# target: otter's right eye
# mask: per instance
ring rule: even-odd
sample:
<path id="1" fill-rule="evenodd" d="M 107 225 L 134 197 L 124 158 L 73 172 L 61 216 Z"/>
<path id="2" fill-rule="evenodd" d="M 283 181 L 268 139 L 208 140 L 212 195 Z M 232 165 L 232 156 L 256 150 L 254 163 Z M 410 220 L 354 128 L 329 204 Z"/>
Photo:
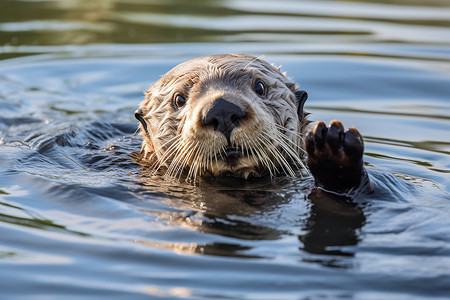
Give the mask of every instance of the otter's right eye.
<path id="1" fill-rule="evenodd" d="M 174 104 L 179 108 L 185 105 L 186 104 L 186 100 L 182 95 L 178 94 L 177 93 L 174 97 Z"/>

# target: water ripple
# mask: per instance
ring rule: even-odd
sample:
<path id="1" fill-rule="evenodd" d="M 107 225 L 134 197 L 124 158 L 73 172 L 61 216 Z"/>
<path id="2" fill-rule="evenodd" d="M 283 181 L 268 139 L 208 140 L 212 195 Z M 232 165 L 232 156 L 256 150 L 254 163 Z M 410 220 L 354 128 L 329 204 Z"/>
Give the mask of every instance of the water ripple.
<path id="1" fill-rule="evenodd" d="M 236 1 L 143 1 L 139 0 L 65 1 L 28 1 L 0 0 L 0 263 L 3 276 L 0 285 L 3 297 L 67 298 L 97 295 L 126 298 L 149 297 L 216 299 L 296 299 L 300 298 L 411 299 L 441 299 L 449 295 L 449 233 L 450 151 L 449 128 L 450 60 L 450 8 L 446 0 L 338 1 Z M 156 176 L 138 160 L 141 138 L 133 135 L 137 125 L 132 113 L 143 97 L 142 91 L 177 63 L 197 56 L 236 51 L 262 56 L 279 65 L 307 91 L 310 96 L 305 108 L 314 120 L 340 119 L 346 127 L 355 125 L 365 137 L 365 161 L 376 192 L 351 203 L 323 198 L 319 201 L 310 195 L 314 182 L 313 177 L 241 180 L 229 178 L 204 178 L 196 185 Z"/>

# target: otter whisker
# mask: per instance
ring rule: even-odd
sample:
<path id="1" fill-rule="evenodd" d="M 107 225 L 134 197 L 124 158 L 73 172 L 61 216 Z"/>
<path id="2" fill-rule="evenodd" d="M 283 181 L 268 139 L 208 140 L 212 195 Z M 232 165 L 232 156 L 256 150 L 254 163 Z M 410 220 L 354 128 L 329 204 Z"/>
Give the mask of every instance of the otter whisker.
<path id="1" fill-rule="evenodd" d="M 214 155 L 214 159 L 216 164 L 218 163 L 218 159 L 217 155 L 221 150 L 217 149 L 217 143 L 218 137 L 215 135 L 213 135 L 213 143 L 212 141 L 213 149 L 211 153 L 210 151 L 211 155 Z"/>
<path id="2" fill-rule="evenodd" d="M 246 152 L 246 156 L 249 157 L 253 158 L 254 161 L 257 165 L 259 162 L 255 156 L 253 152 L 253 148 L 251 147 L 250 146 L 248 140 L 249 142 L 249 138 L 246 133 L 243 133 L 245 139 L 242 140 L 242 144 L 244 147 Z"/>
<path id="3" fill-rule="evenodd" d="M 162 145 L 154 152 L 155 156 L 157 156 L 157 160 L 163 163 L 170 157 L 173 150 L 174 149 L 175 149 L 180 142 L 180 136 L 179 138 L 178 136 L 171 139 Z M 171 142 L 173 142 L 172 143 L 161 156 L 159 156 L 156 154 L 160 153 L 163 148 L 164 147 Z"/>
<path id="4" fill-rule="evenodd" d="M 166 143 L 161 144 L 159 147 L 154 150 L 154 154 L 159 153 L 160 153 L 162 149 L 170 143 L 174 142 L 175 140 L 180 139 L 180 136 L 175 136 L 173 137 L 165 142 Z M 169 147 L 170 149 L 170 146 Z"/>
<path id="5" fill-rule="evenodd" d="M 258 164 L 259 163 L 257 159 L 253 156 L 253 152 L 248 141 L 250 141 L 250 140 L 246 133 L 244 133 L 245 140 L 242 141 L 245 146 L 245 150 L 247 154 L 247 156 L 252 157 L 256 164 Z M 250 155 L 249 150 L 249 148 L 251 153 L 252 151 L 252 155 Z"/>
<path id="6" fill-rule="evenodd" d="M 204 155 L 201 160 L 202 162 L 202 167 L 203 165 L 202 171 L 202 175 L 204 170 L 208 170 L 209 168 L 209 164 L 211 152 L 203 145 L 206 143 L 203 143 L 202 148 L 203 148 L 202 150 L 204 154 Z"/>
<path id="7" fill-rule="evenodd" d="M 283 133 L 277 130 L 278 134 L 270 137 L 270 138 L 275 140 L 279 145 L 293 161 L 297 165 L 302 169 L 306 169 L 305 165 L 301 158 L 305 151 L 305 150 L 301 148 L 301 145 L 296 143 L 290 139 Z M 277 128 L 285 129 L 279 125 L 275 123 L 270 123 Z M 303 138 L 298 134 L 292 131 L 289 131 L 293 133 L 303 141 Z"/>
<path id="8" fill-rule="evenodd" d="M 186 154 L 186 152 L 181 155 L 176 165 L 173 170 L 173 177 L 178 176 L 178 179 L 180 179 L 182 175 L 184 170 L 188 167 L 192 157 L 198 149 L 197 149 L 196 145 L 192 144 L 191 144 L 187 151 L 188 151 Z M 188 180 L 190 175 L 187 175 L 186 180 Z"/>
<path id="9" fill-rule="evenodd" d="M 254 152 L 256 152 L 258 157 L 260 161 L 266 168 L 269 172 L 270 177 L 273 178 L 274 176 L 278 171 L 277 167 L 275 165 L 272 160 L 268 157 L 267 153 L 260 148 L 259 148 Z"/>
<path id="10" fill-rule="evenodd" d="M 261 135 L 261 139 L 267 144 L 271 144 L 272 146 L 273 147 L 268 147 L 268 148 L 275 157 L 280 163 L 280 165 L 285 172 L 291 176 L 295 176 L 295 173 L 285 158 L 276 147 L 274 147 L 270 139 L 272 137 L 267 136 L 265 133 Z"/>
<path id="11" fill-rule="evenodd" d="M 280 150 L 279 148 L 275 148 L 275 150 L 281 159 L 284 166 L 288 169 L 288 173 L 292 176 L 295 176 L 295 172 L 287 158 L 286 158 Z"/>
<path id="12" fill-rule="evenodd" d="M 213 145 L 214 149 L 213 148 L 216 165 L 218 162 L 217 156 L 216 143 L 216 137 L 214 137 L 214 141 Z"/>
<path id="13" fill-rule="evenodd" d="M 304 138 L 304 134 L 302 133 L 300 133 L 296 130 L 292 130 L 288 128 L 282 126 L 274 122 L 268 122 L 268 124 L 272 125 L 285 132 L 289 132 L 289 133 L 293 134 L 302 139 Z"/>
<path id="14" fill-rule="evenodd" d="M 207 149 L 208 147 L 206 146 L 207 142 L 205 141 L 204 141 L 201 146 L 202 155 L 199 157 L 201 157 L 200 164 L 199 172 L 196 174 L 200 176 L 206 171 L 204 170 L 208 170 L 208 157 L 210 154 L 209 150 L 208 152 Z"/>
<path id="15" fill-rule="evenodd" d="M 188 166 L 191 166 L 192 166 L 194 158 L 193 157 L 198 150 L 198 144 L 200 143 L 196 142 L 198 143 L 191 143 L 189 148 L 185 151 L 183 151 L 183 155 L 184 155 L 180 160 L 179 165 L 176 170 L 176 172 L 180 175 L 177 177 L 181 178 L 182 171 Z M 189 180 L 190 177 L 189 172 L 185 180 Z M 190 171 L 191 171 L 191 167 L 190 167 Z"/>
<path id="16" fill-rule="evenodd" d="M 152 156 L 156 157 L 156 161 L 149 167 L 152 169 L 152 173 L 150 174 L 154 175 L 159 169 L 162 165 L 166 163 L 166 162 L 172 155 L 174 151 L 180 142 L 180 137 L 176 136 L 175 137 L 169 140 L 158 148 L 158 150 L 153 153 Z M 171 142 L 173 142 L 173 144 L 169 146 L 167 150 L 159 157 L 157 155 L 158 152 L 165 146 Z"/>
<path id="17" fill-rule="evenodd" d="M 284 142 L 290 142 L 293 146 L 293 143 L 284 136 L 282 135 L 274 135 L 276 136 L 271 136 L 268 138 L 274 139 L 282 150 L 292 159 L 294 163 L 298 164 L 299 167 L 304 168 L 306 168 L 305 167 L 298 152 L 291 148 L 289 144 Z"/>
<path id="18" fill-rule="evenodd" d="M 168 154 L 163 156 L 158 160 L 158 163 L 154 169 L 155 172 L 161 168 L 163 166 L 169 167 L 177 156 L 179 152 L 179 149 L 183 146 L 181 142 L 181 139 L 179 139 L 170 147 L 166 153 Z M 167 174 L 167 169 L 166 172 Z"/>
<path id="19" fill-rule="evenodd" d="M 226 147 L 225 145 L 221 145 L 223 146 L 219 149 L 218 153 L 219 153 L 221 159 L 224 160 L 226 156 Z"/>
<path id="20" fill-rule="evenodd" d="M 271 121 L 267 121 L 268 124 L 273 126 L 279 129 L 283 132 L 288 132 L 302 139 L 304 138 L 304 133 L 297 131 L 299 130 L 294 129 L 290 129 L 283 126 L 275 122 Z"/>
<path id="21" fill-rule="evenodd" d="M 199 147 L 199 142 L 197 142 L 194 155 L 192 159 L 192 163 L 190 164 L 187 179 L 194 177 L 194 182 L 195 180 L 197 175 L 199 163 L 198 161 L 198 157 L 202 154 L 201 147 Z"/>
<path id="22" fill-rule="evenodd" d="M 268 160 L 273 167 L 276 173 L 279 173 L 279 171 L 275 164 L 271 158 L 272 157 L 277 159 L 279 163 L 279 166 L 283 169 L 284 173 L 287 173 L 287 170 L 285 170 L 284 165 L 281 163 L 276 151 L 276 147 L 273 145 L 272 145 L 270 141 L 264 140 L 261 137 L 261 143 L 265 144 L 266 148 L 266 154 L 268 158 Z"/>
<path id="23" fill-rule="evenodd" d="M 138 125 L 138 127 L 134 133 L 133 132 L 133 136 L 135 136 L 140 132 L 142 132 L 140 127 Z"/>
<path id="24" fill-rule="evenodd" d="M 192 142 L 188 142 L 180 147 L 179 151 L 178 151 L 176 156 L 172 162 L 171 165 L 167 171 L 168 176 L 174 177 L 178 174 L 179 178 L 180 177 L 185 166 L 190 158 L 190 157 L 195 149 L 195 144 Z"/>
<path id="25" fill-rule="evenodd" d="M 301 148 L 301 146 L 290 139 L 285 135 L 280 132 L 277 133 L 274 138 L 277 139 L 278 143 L 286 150 L 289 150 L 291 156 L 296 159 L 301 160 L 302 155 L 304 154 L 305 150 Z"/>
<path id="26" fill-rule="evenodd" d="M 186 148 L 189 148 L 191 143 L 187 143 L 183 144 L 179 142 L 177 146 L 174 150 L 175 154 L 166 171 L 166 176 L 168 177 L 172 177 L 177 173 L 178 173 L 177 167 L 184 154 L 186 150 Z"/>
<path id="27" fill-rule="evenodd" d="M 244 133 L 245 140 L 242 141 L 245 147 L 245 149 L 247 153 L 247 157 L 249 157 L 253 159 L 257 166 L 258 165 L 263 165 L 268 170 L 271 177 L 272 179 L 274 175 L 272 169 L 276 170 L 275 171 L 275 173 L 279 171 L 278 170 L 275 165 L 267 154 L 264 146 L 269 146 L 264 144 L 265 143 L 258 139 L 257 138 L 257 142 L 254 147 L 250 147 L 250 145 L 246 142 L 250 140 L 246 134 Z"/>
<path id="28" fill-rule="evenodd" d="M 194 178 L 195 181 L 196 179 L 196 177 L 202 175 L 205 168 L 205 161 L 207 158 L 206 154 L 205 156 L 206 149 L 205 144 L 206 146 L 206 142 L 204 140 L 200 145 L 199 149 L 200 149 L 198 158 L 197 159 L 197 163 L 195 167 Z"/>
<path id="29" fill-rule="evenodd" d="M 302 159 L 298 155 L 298 154 L 293 151 L 288 145 L 284 144 L 280 144 L 281 149 L 285 152 L 294 164 L 295 165 L 301 169 L 306 169 L 306 168 Z"/>
<path id="30" fill-rule="evenodd" d="M 247 157 L 249 157 L 253 158 L 254 162 L 257 164 L 261 163 L 261 161 L 258 161 L 258 160 L 253 153 L 253 150 L 248 143 L 250 140 L 246 133 L 243 133 L 245 140 L 242 140 L 242 142 L 244 146 L 246 151 Z M 251 153 L 249 153 L 249 148 L 250 150 Z"/>
<path id="31" fill-rule="evenodd" d="M 207 157 L 206 166 L 206 170 L 208 170 L 212 168 L 213 164 L 213 155 L 215 155 L 215 139 L 214 137 L 213 144 L 213 150 L 209 149 Z"/>
<path id="32" fill-rule="evenodd" d="M 257 57 L 255 57 L 242 69 L 245 70 L 256 61 L 263 58 L 264 56 L 265 55 L 261 55 Z"/>
<path id="33" fill-rule="evenodd" d="M 195 170 L 194 176 L 194 180 L 198 179 L 197 178 L 197 176 L 200 176 L 208 169 L 204 166 L 206 166 L 207 157 L 206 152 L 207 147 L 206 146 L 207 142 L 206 141 L 202 141 L 204 142 L 200 145 L 200 152 L 197 160 L 197 164 Z"/>
<path id="34" fill-rule="evenodd" d="M 304 143 L 304 134 L 301 134 L 296 131 L 285 128 L 275 123 L 270 123 L 270 125 L 273 125 L 281 131 L 287 131 L 292 134 L 296 136 L 300 141 L 302 143 Z M 281 132 L 280 131 L 281 136 L 283 136 L 288 142 L 292 143 L 293 146 L 299 150 L 300 150 L 300 152 L 306 153 L 306 152 L 300 145 L 289 139 L 286 135 Z"/>
<path id="35" fill-rule="evenodd" d="M 272 153 L 271 147 L 272 148 L 273 148 L 271 143 L 270 141 L 266 142 L 260 138 L 263 136 L 257 137 L 258 145 L 257 149 L 258 151 L 258 155 L 260 159 L 265 165 L 269 171 L 269 172 L 272 178 L 271 165 L 276 173 L 278 173 L 278 169 L 274 163 L 270 158 L 270 157 L 267 152 L 267 150 L 269 150 L 269 154 Z M 261 147 L 263 146 L 267 146 L 265 148 Z"/>
<path id="36" fill-rule="evenodd" d="M 280 141 L 280 144 L 286 145 L 294 154 L 295 152 L 295 156 L 301 157 L 304 155 L 304 151 L 301 147 L 301 146 L 291 140 L 286 136 L 280 133 L 276 138 Z"/>
<path id="37" fill-rule="evenodd" d="M 283 142 L 279 135 L 276 135 L 270 136 L 265 133 L 262 135 L 264 135 L 266 139 L 272 139 L 276 142 L 277 142 L 278 147 L 276 147 L 275 146 L 276 152 L 280 154 L 283 159 L 283 163 L 285 163 L 285 165 L 289 165 L 289 164 L 284 155 L 280 152 L 278 148 L 279 147 L 283 150 L 284 150 L 289 157 L 295 162 L 299 163 L 300 168 L 303 165 L 298 155 L 298 153 L 295 153 L 289 146 L 289 145 Z"/>

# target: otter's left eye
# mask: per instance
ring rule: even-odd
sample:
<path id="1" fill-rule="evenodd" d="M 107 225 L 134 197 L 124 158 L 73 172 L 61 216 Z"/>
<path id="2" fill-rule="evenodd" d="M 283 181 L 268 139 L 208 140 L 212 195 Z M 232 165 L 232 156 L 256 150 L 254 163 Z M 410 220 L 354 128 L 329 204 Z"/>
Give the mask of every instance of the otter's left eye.
<path id="1" fill-rule="evenodd" d="M 186 104 L 186 100 L 182 95 L 178 94 L 176 94 L 174 98 L 174 104 L 179 108 L 185 105 Z"/>
<path id="2" fill-rule="evenodd" d="M 260 96 L 265 96 L 267 91 L 266 92 L 266 87 L 263 81 L 259 79 L 255 82 L 254 89 L 255 93 L 259 95 Z"/>

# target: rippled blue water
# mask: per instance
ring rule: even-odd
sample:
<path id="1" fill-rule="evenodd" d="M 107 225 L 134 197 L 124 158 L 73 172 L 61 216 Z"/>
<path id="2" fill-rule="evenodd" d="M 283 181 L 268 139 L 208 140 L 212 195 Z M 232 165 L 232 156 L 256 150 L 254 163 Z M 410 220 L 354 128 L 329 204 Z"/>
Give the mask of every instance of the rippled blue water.
<path id="1" fill-rule="evenodd" d="M 417 1 L 190 1 L 27 1 L 3 0 L 0 5 L 0 298 L 76 298 L 80 297 L 230 299 L 446 299 L 450 294 L 450 6 L 447 0 Z M 197 56 L 232 52 L 258 55 L 280 66 L 311 95 L 305 107 L 313 120 L 341 120 L 346 126 L 355 125 L 365 138 L 365 162 L 378 191 L 351 204 L 314 201 L 308 196 L 313 186 L 313 178 L 254 179 L 246 182 L 227 178 L 202 180 L 198 185 L 169 181 L 151 174 L 133 160 L 141 142 L 133 114 L 147 87 L 176 64 Z"/>

